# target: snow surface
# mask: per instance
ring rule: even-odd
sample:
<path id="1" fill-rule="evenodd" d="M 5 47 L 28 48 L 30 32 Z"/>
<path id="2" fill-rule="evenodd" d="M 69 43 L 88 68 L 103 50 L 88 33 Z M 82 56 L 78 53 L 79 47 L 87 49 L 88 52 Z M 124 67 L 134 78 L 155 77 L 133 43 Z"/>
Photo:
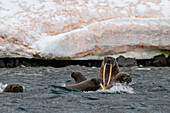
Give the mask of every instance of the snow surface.
<path id="1" fill-rule="evenodd" d="M 91 54 L 98 55 L 103 54 L 125 52 L 130 51 L 136 49 L 143 49 L 137 46 L 152 47 L 163 49 L 170 49 L 170 1 L 166 0 L 150 0 L 148 1 L 134 0 L 72 0 L 1 0 L 0 2 L 0 56 L 3 57 L 7 56 L 14 57 L 30 57 L 30 58 L 38 56 L 47 58 L 66 57 L 80 57 L 85 56 Z M 135 47 L 128 47 L 133 46 Z"/>

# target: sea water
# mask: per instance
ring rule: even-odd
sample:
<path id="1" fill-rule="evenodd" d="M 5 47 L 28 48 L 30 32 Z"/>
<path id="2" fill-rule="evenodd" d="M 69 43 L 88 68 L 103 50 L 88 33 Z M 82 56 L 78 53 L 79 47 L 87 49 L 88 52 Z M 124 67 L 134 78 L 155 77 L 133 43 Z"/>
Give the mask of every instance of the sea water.
<path id="1" fill-rule="evenodd" d="M 29 67 L 7 68 L 0 68 L 0 113 L 63 113 L 104 113 L 102 112 L 110 113 L 114 112 L 127 113 L 134 113 L 138 112 L 147 113 L 168 113 L 170 110 L 170 67 L 148 67 L 151 69 L 140 69 L 140 70 L 135 67 L 129 68 L 131 67 L 120 68 L 120 71 L 129 73 L 132 76 L 133 80 L 132 84 L 126 85 L 118 83 L 114 85 L 111 89 L 105 91 L 101 90 L 96 91 L 84 92 L 68 89 L 63 86 L 70 84 L 74 84 L 75 82 L 70 76 L 73 71 L 79 71 L 84 74 L 85 77 L 89 79 L 89 78 L 98 77 L 99 72 L 100 68 L 95 68 L 80 66 L 68 66 L 63 68 L 45 67 Z M 3 89 L 8 85 L 12 83 L 18 83 L 24 87 L 24 93 L 2 93 Z"/>

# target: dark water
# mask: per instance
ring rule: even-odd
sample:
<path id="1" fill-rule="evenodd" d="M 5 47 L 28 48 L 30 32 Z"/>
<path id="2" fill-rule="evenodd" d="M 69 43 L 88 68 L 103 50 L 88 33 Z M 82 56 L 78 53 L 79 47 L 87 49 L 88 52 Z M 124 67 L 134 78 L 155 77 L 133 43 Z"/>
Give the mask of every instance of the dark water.
<path id="1" fill-rule="evenodd" d="M 74 83 L 73 79 L 70 77 L 71 71 L 80 71 L 88 78 L 94 77 L 98 76 L 99 68 L 95 68 L 76 66 L 69 66 L 64 68 L 42 67 L 34 67 L 12 68 L 0 68 L 0 83 L 4 84 L 17 83 L 22 84 L 25 88 L 25 93 L 0 93 L 0 113 L 60 113 L 75 113 L 73 112 L 82 113 L 129 113 L 135 113 L 139 112 L 146 113 L 166 113 L 170 112 L 170 67 L 163 67 L 165 68 L 157 67 L 151 67 L 151 70 L 136 70 L 135 67 L 131 68 L 121 68 L 121 71 L 127 72 L 131 74 L 133 79 L 133 84 L 129 87 L 133 88 L 134 92 L 133 94 L 122 92 L 118 93 L 112 92 L 91 92 L 89 93 L 70 90 L 60 86 L 62 86 L 65 84 L 70 84 Z"/>

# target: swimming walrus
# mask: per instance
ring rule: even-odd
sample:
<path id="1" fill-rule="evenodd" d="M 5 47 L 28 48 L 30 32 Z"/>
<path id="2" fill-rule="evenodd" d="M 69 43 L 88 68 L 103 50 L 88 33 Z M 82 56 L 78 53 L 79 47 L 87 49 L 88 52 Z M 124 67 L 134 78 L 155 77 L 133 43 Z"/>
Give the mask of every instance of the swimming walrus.
<path id="1" fill-rule="evenodd" d="M 10 84 L 2 91 L 5 92 L 12 92 L 13 93 L 24 92 L 24 90 L 22 86 L 18 84 Z"/>
<path id="2" fill-rule="evenodd" d="M 99 74 L 99 77 L 103 79 L 103 85 L 105 86 L 109 85 L 115 76 L 119 73 L 119 69 L 118 64 L 115 58 L 111 57 L 104 57 L 103 61 L 102 62 Z"/>
<path id="3" fill-rule="evenodd" d="M 109 85 L 106 86 L 106 89 L 110 89 L 113 85 L 115 83 L 126 83 L 128 85 L 131 81 L 132 83 L 132 78 L 128 73 L 124 72 L 119 72 L 114 78 Z"/>
<path id="4" fill-rule="evenodd" d="M 83 81 L 87 80 L 81 72 L 73 72 L 72 71 L 71 76 L 75 81 L 77 83 L 79 83 Z"/>
<path id="5" fill-rule="evenodd" d="M 91 78 L 93 79 L 89 79 L 78 83 L 77 84 L 67 85 L 66 88 L 72 89 L 80 91 L 94 91 L 98 90 L 101 86 L 100 85 L 102 82 L 102 78 Z"/>
<path id="6" fill-rule="evenodd" d="M 132 83 L 132 78 L 128 73 L 124 72 L 120 72 L 114 77 L 113 82 L 117 83 L 115 82 L 123 83 L 127 83 L 127 86 L 131 81 Z"/>

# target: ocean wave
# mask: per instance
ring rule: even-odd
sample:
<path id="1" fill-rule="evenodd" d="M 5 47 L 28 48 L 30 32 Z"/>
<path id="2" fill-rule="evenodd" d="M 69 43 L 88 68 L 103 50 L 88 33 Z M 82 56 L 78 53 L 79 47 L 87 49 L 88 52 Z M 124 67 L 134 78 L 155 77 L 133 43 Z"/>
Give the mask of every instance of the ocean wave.
<path id="1" fill-rule="evenodd" d="M 4 84 L 4 86 L 0 81 L 0 92 L 4 92 L 3 91 L 7 85 L 8 84 Z"/>

